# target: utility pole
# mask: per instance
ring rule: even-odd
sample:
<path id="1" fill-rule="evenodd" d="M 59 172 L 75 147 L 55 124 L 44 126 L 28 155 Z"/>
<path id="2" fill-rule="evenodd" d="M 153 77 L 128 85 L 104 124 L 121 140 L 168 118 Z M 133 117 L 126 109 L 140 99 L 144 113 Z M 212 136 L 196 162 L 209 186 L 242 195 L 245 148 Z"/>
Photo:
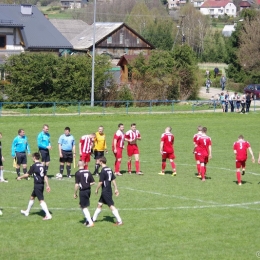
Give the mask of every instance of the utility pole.
<path id="1" fill-rule="evenodd" d="M 185 41 L 185 37 L 183 31 L 183 22 L 185 15 L 181 15 L 180 17 L 181 17 L 180 25 L 176 26 L 178 27 L 178 30 L 176 34 L 175 39 L 173 44 L 172 49 L 173 50 L 179 35 L 181 29 L 182 31 L 182 45 Z"/>

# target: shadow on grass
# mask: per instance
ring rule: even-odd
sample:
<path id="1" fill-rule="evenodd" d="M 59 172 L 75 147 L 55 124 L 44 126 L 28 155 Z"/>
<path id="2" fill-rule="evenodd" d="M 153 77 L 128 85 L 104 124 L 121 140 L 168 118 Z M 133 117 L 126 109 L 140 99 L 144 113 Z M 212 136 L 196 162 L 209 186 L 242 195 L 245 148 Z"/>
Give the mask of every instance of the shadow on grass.
<path id="1" fill-rule="evenodd" d="M 242 184 L 252 184 L 252 182 L 246 181 L 241 181 Z M 233 181 L 234 184 L 235 182 L 238 186 L 238 181 Z"/>

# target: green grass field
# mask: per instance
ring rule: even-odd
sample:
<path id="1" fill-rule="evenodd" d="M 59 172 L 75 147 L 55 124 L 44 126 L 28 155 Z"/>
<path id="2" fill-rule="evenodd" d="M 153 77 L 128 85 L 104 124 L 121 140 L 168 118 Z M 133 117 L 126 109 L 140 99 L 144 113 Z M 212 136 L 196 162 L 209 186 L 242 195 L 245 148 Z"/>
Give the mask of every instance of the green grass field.
<path id="1" fill-rule="evenodd" d="M 236 185 L 235 162 L 232 147 L 239 134 L 244 134 L 246 140 L 250 141 L 256 160 L 260 149 L 259 124 L 259 113 L 242 114 L 230 113 L 195 113 L 191 114 L 76 116 L 1 117 L 2 146 L 4 158 L 5 176 L 9 182 L 0 184 L 0 206 L 4 214 L 0 218 L 0 253 L 1 259 L 163 259 L 257 259 L 256 253 L 260 251 L 259 222 L 260 170 L 259 165 L 248 160 L 242 186 Z M 87 229 L 83 224 L 84 218 L 78 206 L 78 200 L 73 199 L 74 179 L 64 179 L 60 181 L 52 178 L 48 181 L 52 189 L 50 193 L 45 192 L 45 200 L 54 218 L 49 221 L 42 221 L 43 214 L 37 199 L 28 218 L 20 214 L 20 209 L 26 209 L 33 186 L 33 181 L 16 181 L 11 156 L 11 144 L 19 128 L 24 128 L 33 152 L 37 151 L 36 138 L 44 123 L 49 124 L 52 143 L 51 162 L 49 173 L 53 178 L 59 170 L 57 141 L 65 126 L 70 126 L 71 132 L 78 142 L 81 135 L 96 131 L 99 125 L 104 125 L 109 151 L 107 156 L 109 165 L 113 168 L 114 158 L 111 149 L 112 136 L 119 122 L 124 122 L 126 131 L 134 121 L 143 136 L 139 144 L 143 176 L 125 174 L 117 179 L 120 196 L 113 198 L 125 225 L 118 227 L 113 226 L 114 217 L 105 205 L 94 228 Z M 196 169 L 192 152 L 193 148 L 192 138 L 199 124 L 208 127 L 208 135 L 212 138 L 213 148 L 213 157 L 207 168 L 208 179 L 204 183 L 195 177 Z M 157 174 L 161 168 L 161 158 L 159 152 L 160 137 L 167 125 L 172 126 L 175 137 L 175 147 L 177 171 L 177 177 L 171 177 L 169 163 L 167 163 L 168 174 L 161 176 Z M 99 197 L 94 194 L 94 187 L 92 191 L 90 211 L 93 215 Z M 121 170 L 127 171 L 125 150 Z M 95 168 L 93 159 L 90 164 L 90 169 Z"/>

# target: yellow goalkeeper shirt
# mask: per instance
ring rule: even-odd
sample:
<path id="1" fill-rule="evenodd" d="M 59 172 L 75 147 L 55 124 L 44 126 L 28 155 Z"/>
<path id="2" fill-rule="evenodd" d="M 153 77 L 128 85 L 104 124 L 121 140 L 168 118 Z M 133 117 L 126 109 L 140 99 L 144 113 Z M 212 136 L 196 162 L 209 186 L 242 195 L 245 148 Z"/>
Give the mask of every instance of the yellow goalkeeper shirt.
<path id="1" fill-rule="evenodd" d="M 94 151 L 103 151 L 107 149 L 106 141 L 105 138 L 105 134 L 103 134 L 105 133 L 101 134 L 98 132 L 96 132 L 96 136 L 94 140 Z"/>

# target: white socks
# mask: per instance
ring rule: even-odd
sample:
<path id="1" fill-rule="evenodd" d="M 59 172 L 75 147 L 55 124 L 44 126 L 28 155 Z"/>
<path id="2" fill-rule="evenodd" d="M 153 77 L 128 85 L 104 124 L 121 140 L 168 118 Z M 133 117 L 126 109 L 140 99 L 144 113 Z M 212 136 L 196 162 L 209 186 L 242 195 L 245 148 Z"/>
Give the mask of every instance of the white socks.
<path id="1" fill-rule="evenodd" d="M 28 212 L 29 213 L 32 206 L 33 206 L 34 202 L 34 200 L 29 200 L 28 206 L 26 212 Z"/>
<path id="2" fill-rule="evenodd" d="M 96 208 L 95 212 L 93 216 L 93 221 L 95 222 L 98 216 L 101 211 L 101 209 L 100 208 Z"/>
<path id="3" fill-rule="evenodd" d="M 46 214 L 47 217 L 50 216 L 50 213 L 48 209 L 47 205 L 43 200 L 40 204 L 43 210 Z"/>
<path id="4" fill-rule="evenodd" d="M 83 208 L 85 209 L 82 209 L 84 215 L 86 219 L 86 222 L 87 220 L 90 225 L 94 224 L 93 223 L 93 222 L 90 215 L 88 208 Z"/>
<path id="5" fill-rule="evenodd" d="M 122 222 L 122 220 L 119 214 L 117 209 L 114 209 L 112 212 L 115 217 L 116 217 L 118 223 L 119 221 L 119 223 Z"/>

